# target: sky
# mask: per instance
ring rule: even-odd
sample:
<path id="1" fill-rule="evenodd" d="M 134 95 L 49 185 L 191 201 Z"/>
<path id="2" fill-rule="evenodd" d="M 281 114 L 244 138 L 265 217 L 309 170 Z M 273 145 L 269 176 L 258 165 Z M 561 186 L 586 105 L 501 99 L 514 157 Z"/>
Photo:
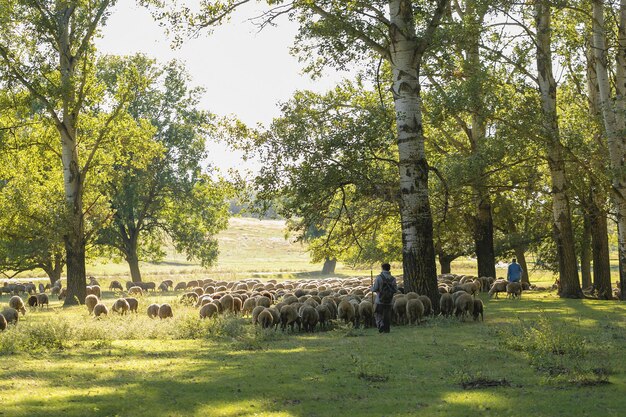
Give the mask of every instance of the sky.
<path id="1" fill-rule="evenodd" d="M 194 86 L 203 86 L 206 91 L 200 107 L 220 116 L 235 115 L 245 123 L 253 125 L 260 123 L 267 125 L 275 117 L 279 116 L 278 104 L 288 100 L 296 90 L 306 89 L 321 92 L 329 90 L 348 74 L 332 73 L 314 81 L 302 73 L 303 64 L 289 54 L 297 29 L 297 25 L 283 17 L 276 27 L 268 27 L 259 32 L 255 26 L 246 20 L 259 14 L 259 5 L 251 5 L 237 12 L 230 21 L 210 34 L 203 33 L 198 38 L 185 41 L 181 47 L 173 50 L 163 28 L 158 25 L 147 10 L 128 0 L 117 3 L 96 44 L 100 52 L 105 54 L 128 55 L 140 52 L 164 62 L 175 58 L 183 61 L 192 77 Z M 257 170 L 258 162 L 242 162 L 241 154 L 232 151 L 222 144 L 208 143 L 209 163 L 223 171 L 233 168 Z"/>

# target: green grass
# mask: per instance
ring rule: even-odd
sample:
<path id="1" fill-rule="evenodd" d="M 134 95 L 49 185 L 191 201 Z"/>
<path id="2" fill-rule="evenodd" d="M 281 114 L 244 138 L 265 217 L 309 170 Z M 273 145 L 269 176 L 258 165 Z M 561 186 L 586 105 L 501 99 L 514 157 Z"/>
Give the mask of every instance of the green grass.
<path id="1" fill-rule="evenodd" d="M 184 254 L 176 253 L 172 247 L 166 248 L 166 256 L 162 263 L 139 262 L 143 279 L 159 282 L 164 279 L 185 280 L 200 277 L 210 277 L 218 279 L 231 280 L 254 277 L 265 279 L 284 279 L 318 277 L 322 268 L 322 264 L 312 264 L 305 245 L 295 241 L 285 234 L 285 222 L 278 220 L 261 220 L 250 218 L 232 217 L 228 229 L 218 235 L 220 254 L 216 264 L 208 269 L 202 268 L 198 263 L 187 260 Z M 116 263 L 108 260 L 97 260 L 87 264 L 87 274 L 96 276 L 105 287 L 112 279 L 124 281 L 130 278 L 128 266 L 124 261 Z M 452 263 L 452 273 L 476 275 L 476 261 L 469 258 L 459 258 Z M 357 275 L 370 276 L 370 269 L 363 266 L 353 268 L 340 262 L 337 266 L 335 275 L 344 277 Z M 556 277 L 547 271 L 530 269 L 530 280 L 541 285 L 551 285 Z M 41 277 L 45 275 L 42 271 L 36 270 L 21 274 L 19 278 Z M 397 275 L 402 274 L 402 265 L 395 262 L 392 266 L 392 272 Z M 500 267 L 497 271 L 498 276 L 506 276 L 506 270 Z M 373 272 L 377 273 L 380 265 L 373 265 Z"/>
<path id="2" fill-rule="evenodd" d="M 178 305 L 174 294 L 152 295 L 141 299 L 140 314 L 99 320 L 88 317 L 84 307 L 62 309 L 55 300 L 50 311 L 30 311 L 18 326 L 0 335 L 0 375 L 5 385 L 0 394 L 3 415 L 12 416 L 309 416 L 409 416 L 413 415 L 438 416 L 621 416 L 626 406 L 626 376 L 621 365 L 621 353 L 626 349 L 626 307 L 621 303 L 586 300 L 560 300 L 552 293 L 525 293 L 522 300 L 485 300 L 486 322 L 480 323 L 437 318 L 417 327 L 393 327 L 391 334 L 381 335 L 372 329 L 354 330 L 339 326 L 332 330 L 308 335 L 256 330 L 241 318 L 199 321 L 194 308 Z M 175 319 L 162 321 L 148 319 L 143 310 L 150 302 L 173 302 Z M 105 303 L 111 305 L 113 297 L 107 293 Z"/>

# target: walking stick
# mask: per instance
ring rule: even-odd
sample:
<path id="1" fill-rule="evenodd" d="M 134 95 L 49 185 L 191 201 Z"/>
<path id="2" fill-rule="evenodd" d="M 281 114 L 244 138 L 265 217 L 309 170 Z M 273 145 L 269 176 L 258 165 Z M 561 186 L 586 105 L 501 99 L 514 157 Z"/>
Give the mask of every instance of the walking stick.
<path id="1" fill-rule="evenodd" d="M 371 274 L 370 283 L 371 281 L 370 289 L 374 288 L 373 287 L 373 268 L 370 269 Z M 369 291 L 371 292 L 372 306 L 374 306 L 374 295 L 373 291 Z"/>

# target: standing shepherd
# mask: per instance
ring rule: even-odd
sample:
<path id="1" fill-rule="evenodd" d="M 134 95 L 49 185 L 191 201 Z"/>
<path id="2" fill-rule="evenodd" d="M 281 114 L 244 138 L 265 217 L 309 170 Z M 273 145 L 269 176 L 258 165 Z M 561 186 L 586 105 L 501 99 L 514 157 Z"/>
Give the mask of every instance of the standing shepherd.
<path id="1" fill-rule="evenodd" d="M 508 268 L 507 276 L 507 280 L 510 282 L 518 282 L 520 281 L 522 276 L 523 270 L 520 265 L 516 262 L 516 258 L 513 258 L 511 263 Z"/>
<path id="2" fill-rule="evenodd" d="M 375 320 L 380 333 L 390 333 L 391 316 L 393 296 L 397 291 L 397 285 L 395 277 L 392 276 L 390 272 L 390 263 L 385 263 L 381 265 L 382 271 L 376 278 L 371 289 L 372 292 L 376 292 L 375 307 Z"/>

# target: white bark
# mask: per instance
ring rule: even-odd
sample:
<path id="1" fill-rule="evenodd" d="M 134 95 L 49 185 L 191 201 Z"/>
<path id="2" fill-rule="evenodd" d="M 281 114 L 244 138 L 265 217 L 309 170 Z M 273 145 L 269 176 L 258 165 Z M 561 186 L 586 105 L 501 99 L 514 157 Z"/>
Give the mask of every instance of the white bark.
<path id="1" fill-rule="evenodd" d="M 626 136 L 625 125 L 626 115 L 625 111 L 626 77 L 626 0 L 620 0 L 620 7 L 618 37 L 618 50 L 615 65 L 615 98 L 611 97 L 610 81 L 609 77 L 606 35 L 605 33 L 604 4 L 603 0 L 594 0 L 592 4 L 592 17 L 593 45 L 596 71 L 600 102 L 600 106 L 606 134 L 612 175 L 612 193 L 614 204 L 617 210 L 619 263 L 620 273 L 620 279 L 623 295 L 626 278 L 626 178 L 625 165 Z"/>
<path id="2" fill-rule="evenodd" d="M 390 31 L 390 61 L 393 77 L 392 91 L 396 113 L 397 129 L 397 142 L 399 154 L 400 207 L 403 242 L 403 259 L 405 285 L 412 290 L 427 294 L 436 292 L 436 271 L 432 224 L 428 192 L 428 169 L 424 144 L 419 77 L 419 66 L 421 62 L 420 42 L 416 35 L 412 6 L 412 2 L 407 0 L 390 0 L 389 5 L 391 26 Z"/>
<path id="3" fill-rule="evenodd" d="M 557 90 L 556 82 L 553 76 L 551 48 L 551 7 L 548 0 L 537 0 L 535 4 L 535 18 L 537 29 L 537 61 L 538 83 L 542 106 L 543 118 L 543 131 L 546 142 L 548 162 L 550 170 L 553 200 L 553 219 L 555 239 L 558 251 L 560 280 L 561 284 L 560 295 L 567 297 L 578 297 L 582 296 L 578 274 L 568 194 L 568 182 L 565 170 L 565 162 L 563 156 L 563 146 L 561 142 L 558 123 L 556 94 Z"/>

